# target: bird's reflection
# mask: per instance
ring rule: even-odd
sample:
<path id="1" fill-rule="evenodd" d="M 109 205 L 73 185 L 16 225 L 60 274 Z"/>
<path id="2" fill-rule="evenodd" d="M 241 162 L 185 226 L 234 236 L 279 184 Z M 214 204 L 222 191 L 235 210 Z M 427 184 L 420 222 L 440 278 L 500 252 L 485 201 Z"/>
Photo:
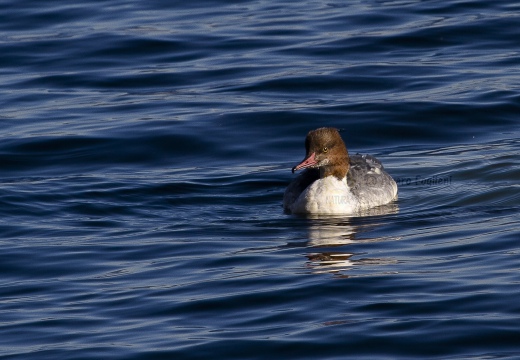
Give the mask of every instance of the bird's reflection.
<path id="1" fill-rule="evenodd" d="M 395 263 L 395 260 L 388 258 L 378 258 L 362 257 L 352 249 L 353 245 L 369 242 L 376 242 L 390 240 L 386 237 L 367 238 L 360 235 L 381 226 L 380 225 L 384 216 L 397 213 L 399 209 L 396 203 L 392 203 L 385 206 L 366 210 L 358 217 L 318 216 L 308 217 L 310 222 L 310 226 L 308 230 L 308 240 L 307 247 L 315 251 L 305 254 L 308 260 L 307 265 L 313 273 L 321 273 L 328 272 L 345 276 L 349 276 L 345 273 L 358 265 L 382 265 Z"/>

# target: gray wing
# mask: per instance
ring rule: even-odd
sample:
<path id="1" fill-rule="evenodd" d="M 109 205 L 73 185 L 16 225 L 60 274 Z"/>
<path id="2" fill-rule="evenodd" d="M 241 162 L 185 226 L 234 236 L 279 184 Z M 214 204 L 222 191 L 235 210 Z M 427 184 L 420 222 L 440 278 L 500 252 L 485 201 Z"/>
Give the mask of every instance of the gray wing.
<path id="1" fill-rule="evenodd" d="M 363 203 L 370 206 L 376 206 L 390 202 L 397 195 L 397 185 L 390 175 L 386 172 L 381 162 L 373 156 L 356 154 L 350 157 L 350 168 L 347 177 L 347 182 L 353 194 Z"/>

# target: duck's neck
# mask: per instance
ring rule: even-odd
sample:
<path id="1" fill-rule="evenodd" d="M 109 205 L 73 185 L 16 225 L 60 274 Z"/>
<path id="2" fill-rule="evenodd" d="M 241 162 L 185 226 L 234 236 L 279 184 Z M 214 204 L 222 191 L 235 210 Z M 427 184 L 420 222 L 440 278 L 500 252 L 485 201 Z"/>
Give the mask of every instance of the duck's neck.
<path id="1" fill-rule="evenodd" d="M 337 179 L 341 181 L 346 178 L 349 168 L 349 163 L 348 158 L 340 164 L 330 165 L 320 167 L 320 178 L 325 178 L 329 176 L 333 176 L 337 178 Z"/>

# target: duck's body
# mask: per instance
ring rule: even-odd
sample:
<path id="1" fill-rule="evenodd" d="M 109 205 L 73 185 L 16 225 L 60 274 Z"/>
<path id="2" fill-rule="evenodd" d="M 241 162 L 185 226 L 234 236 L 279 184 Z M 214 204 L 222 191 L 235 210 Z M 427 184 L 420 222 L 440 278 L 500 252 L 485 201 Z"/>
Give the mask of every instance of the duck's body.
<path id="1" fill-rule="evenodd" d="M 308 133 L 306 140 L 306 157 L 300 164 L 293 168 L 293 172 L 300 169 L 305 169 L 299 176 L 290 183 L 285 192 L 283 204 L 287 211 L 300 214 L 351 214 L 391 202 L 397 196 L 397 185 L 390 175 L 385 171 L 380 161 L 369 155 L 355 155 L 350 157 L 341 137 L 336 129 L 328 128 L 321 128 Z"/>

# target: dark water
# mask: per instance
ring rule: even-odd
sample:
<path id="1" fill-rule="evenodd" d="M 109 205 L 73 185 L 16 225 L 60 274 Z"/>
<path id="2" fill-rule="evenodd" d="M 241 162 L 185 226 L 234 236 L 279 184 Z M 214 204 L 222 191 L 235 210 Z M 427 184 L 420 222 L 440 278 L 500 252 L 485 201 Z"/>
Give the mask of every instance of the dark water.
<path id="1" fill-rule="evenodd" d="M 303 1 L 295 2 L 257 1 L 83 1 L 79 3 L 4 0 L 0 5 L 0 182 L 0 357 L 11 359 L 365 359 L 427 358 L 516 359 L 520 357 L 520 124 L 520 4 L 513 1 Z M 289 169 L 304 157 L 303 140 L 308 130 L 322 126 L 339 127 L 350 151 L 376 155 L 399 184 L 399 200 L 364 217 L 303 218 L 282 213 L 282 193 L 293 176 Z"/>

